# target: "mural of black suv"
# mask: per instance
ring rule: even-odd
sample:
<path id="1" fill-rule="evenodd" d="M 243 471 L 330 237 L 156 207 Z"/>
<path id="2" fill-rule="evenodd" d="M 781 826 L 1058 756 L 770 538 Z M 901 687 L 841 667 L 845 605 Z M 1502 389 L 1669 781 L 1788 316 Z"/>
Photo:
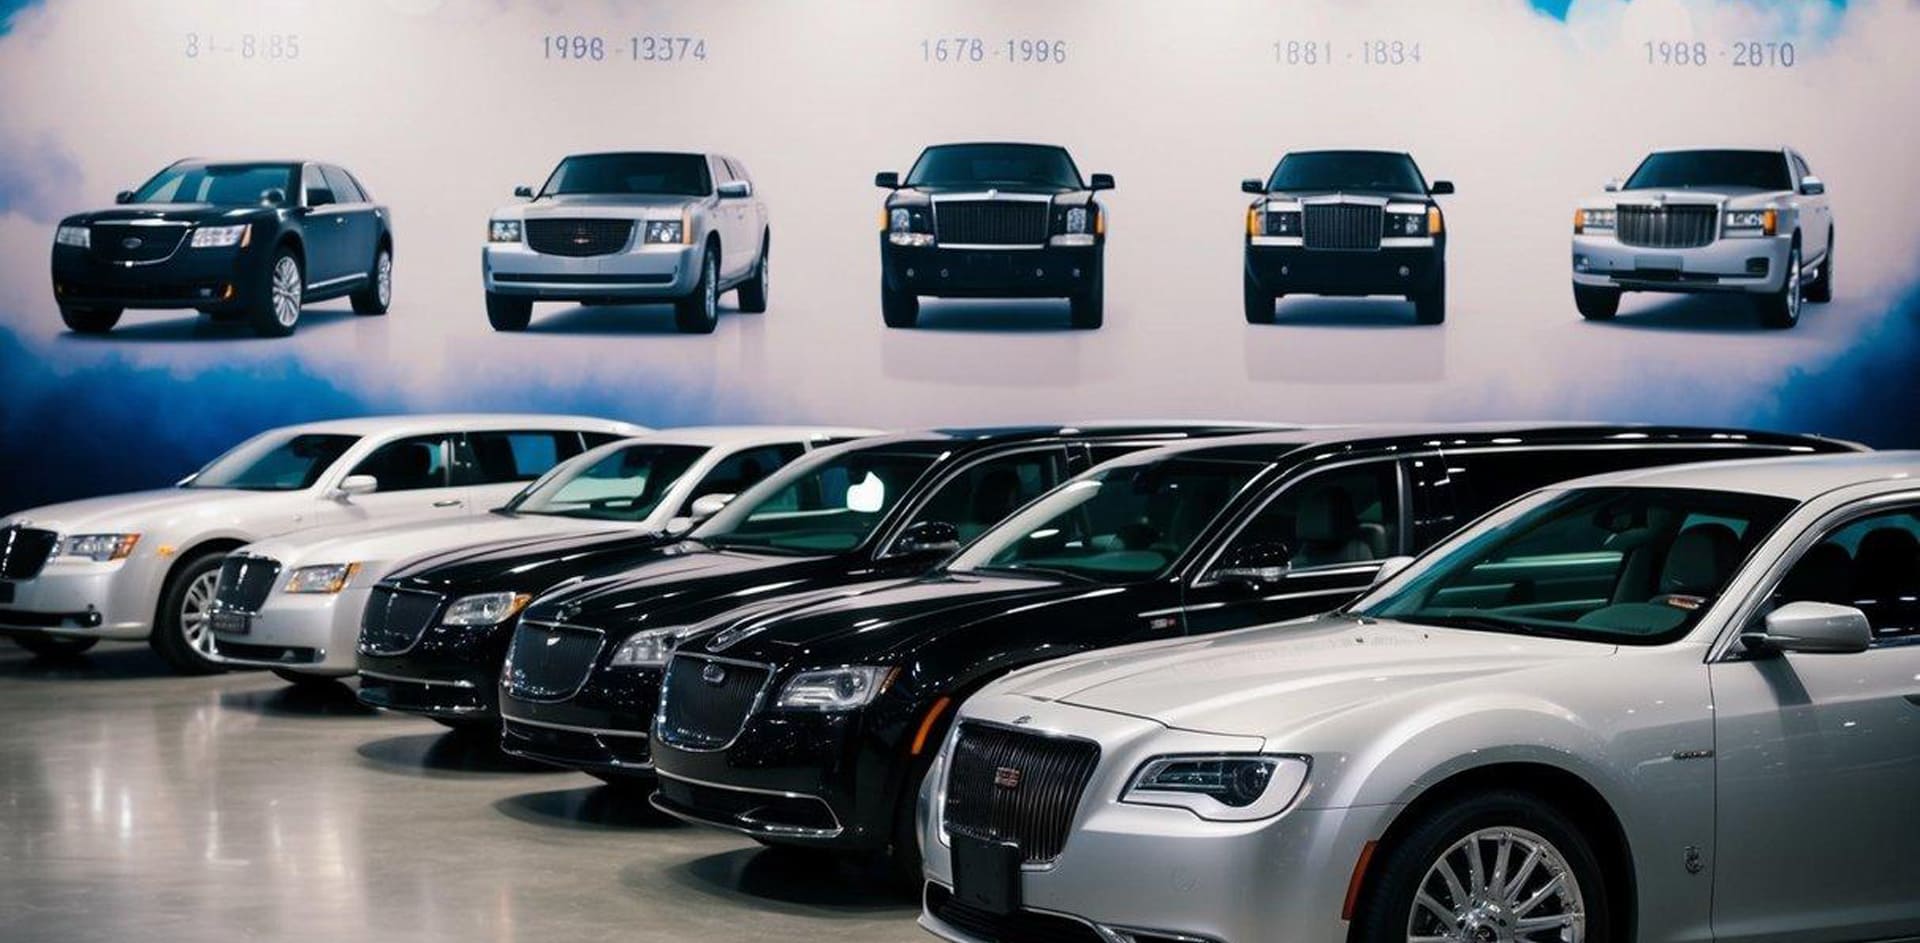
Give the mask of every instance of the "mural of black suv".
<path id="1" fill-rule="evenodd" d="M 1289 294 L 1404 296 L 1413 303 L 1417 324 L 1441 324 L 1446 317 L 1445 261 L 1446 235 L 1445 219 L 1434 197 L 1454 193 L 1453 183 L 1441 179 L 1429 185 L 1408 153 L 1367 150 L 1295 151 L 1284 156 L 1267 179 L 1243 179 L 1242 190 L 1257 197 L 1247 210 L 1242 292 L 1247 323 L 1274 324 L 1276 299 Z"/>
<path id="2" fill-rule="evenodd" d="M 1082 330 L 1100 328 L 1104 317 L 1103 257 L 1107 224 L 1106 211 L 1093 195 L 1115 186 L 1111 174 L 1096 173 L 1084 178 L 1064 147 L 1019 143 L 959 143 L 930 146 L 921 153 L 903 180 L 896 171 L 876 174 L 875 185 L 891 191 L 881 212 L 882 312 L 887 327 L 912 328 L 919 322 L 919 297 L 1015 298 L 1062 297 L 1069 299 L 1071 325 Z"/>
<path id="3" fill-rule="evenodd" d="M 1214 424 L 1144 424 L 1069 428 L 1041 427 L 931 431 L 868 438 L 820 452 L 794 463 L 739 497 L 681 542 L 653 552 L 625 573 L 566 585 L 533 601 L 521 615 L 498 681 L 503 748 L 509 753 L 582 770 L 615 783 L 650 778 L 648 731 L 657 702 L 662 667 L 681 631 L 743 604 L 800 594 L 816 598 L 922 575 L 970 539 L 1064 480 L 1106 458 L 1177 441 L 1247 432 L 1255 427 Z"/>
<path id="4" fill-rule="evenodd" d="M 917 881 L 919 870 L 913 818 L 918 789 L 959 702 L 988 681 L 1018 668 L 1089 649 L 1260 625 L 1326 611 L 1362 592 L 1382 573 L 1486 511 L 1539 486 L 1600 471 L 1705 460 L 1842 451 L 1851 446 L 1823 439 L 1726 430 L 1616 426 L 1512 427 L 1319 428 L 1183 445 L 1125 456 L 1081 476 L 1026 507 L 925 577 L 830 600 L 784 599 L 728 613 L 682 638 L 664 673 L 652 753 L 660 785 L 653 804 L 679 818 L 749 834 L 761 842 L 889 854 L 899 878 Z M 1563 578 L 1606 584 L 1614 561 L 1569 560 Z"/>
<path id="5" fill-rule="evenodd" d="M 127 308 L 197 309 L 219 320 L 244 320 L 258 335 L 275 337 L 293 334 L 305 303 L 347 295 L 357 315 L 385 315 L 392 297 L 393 236 L 387 207 L 376 204 L 354 176 L 338 166 L 309 161 L 217 162 L 182 160 L 167 167 L 137 189 L 117 194 L 116 207 L 66 217 L 57 227 L 51 262 L 54 294 L 65 324 L 74 332 L 96 334 L 111 331 Z"/>

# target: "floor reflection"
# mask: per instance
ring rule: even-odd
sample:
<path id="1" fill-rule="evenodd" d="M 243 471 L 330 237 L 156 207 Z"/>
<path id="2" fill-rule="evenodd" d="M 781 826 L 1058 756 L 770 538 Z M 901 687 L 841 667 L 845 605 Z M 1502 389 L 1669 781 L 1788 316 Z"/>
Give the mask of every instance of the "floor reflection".
<path id="1" fill-rule="evenodd" d="M 493 808 L 511 818 L 535 824 L 564 828 L 658 831 L 684 827 L 677 820 L 653 809 L 647 800 L 648 787 L 603 785 L 580 788 L 548 791 L 511 796 L 495 801 Z"/>
<path id="2" fill-rule="evenodd" d="M 413 734 L 380 739 L 360 744 L 355 750 L 362 760 L 383 770 L 413 775 L 559 773 L 563 770 L 506 754 L 499 749 L 497 738 L 484 731 L 449 731 L 442 733 Z"/>
<path id="3" fill-rule="evenodd" d="M 264 691 L 227 692 L 220 695 L 223 706 L 239 710 L 249 710 L 282 717 L 375 717 L 380 712 L 358 702 L 353 689 L 343 682 L 287 684 L 270 675 L 264 675 L 280 685 Z"/>
<path id="4" fill-rule="evenodd" d="M 787 848 L 759 848 L 734 851 L 691 860 L 674 872 L 675 878 L 690 887 L 740 901 L 765 905 L 791 905 L 810 910 L 870 913 L 913 910 L 915 896 L 910 888 L 892 886 L 874 867 L 822 852 Z"/>

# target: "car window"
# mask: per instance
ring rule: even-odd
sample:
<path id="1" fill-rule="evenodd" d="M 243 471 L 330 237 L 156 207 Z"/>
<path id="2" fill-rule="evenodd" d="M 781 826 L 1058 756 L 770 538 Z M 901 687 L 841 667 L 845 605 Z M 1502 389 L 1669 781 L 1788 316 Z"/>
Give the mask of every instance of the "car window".
<path id="1" fill-rule="evenodd" d="M 339 168 L 326 164 L 322 169 L 323 177 L 338 203 L 357 203 L 365 201 L 356 184 Z"/>
<path id="2" fill-rule="evenodd" d="M 382 445 L 352 469 L 349 475 L 372 475 L 378 482 L 378 492 L 384 493 L 445 487 L 448 483 L 448 447 L 445 435 L 435 434 L 401 439 Z"/>
<path id="3" fill-rule="evenodd" d="M 858 548 L 914 488 L 938 457 L 926 453 L 855 450 L 789 466 L 696 529 L 691 537 L 715 546 L 801 554 L 837 553 Z"/>
<path id="4" fill-rule="evenodd" d="M 598 520 L 641 521 L 649 517 L 672 488 L 707 451 L 706 447 L 690 445 L 665 445 L 640 442 L 616 448 L 608 453 L 568 466 L 516 495 L 504 509 L 514 513 L 575 517 Z"/>
<path id="5" fill-rule="evenodd" d="M 1397 465 L 1389 461 L 1379 461 L 1315 474 L 1293 482 L 1265 506 L 1239 531 L 1226 551 L 1227 558 L 1256 546 L 1281 546 L 1287 548 L 1290 568 L 1296 570 L 1380 560 L 1400 552 L 1401 512 Z"/>
<path id="6" fill-rule="evenodd" d="M 532 481 L 560 462 L 579 454 L 581 450 L 578 435 L 568 431 L 486 431 L 468 433 L 464 438 L 462 458 L 459 467 L 459 481 L 465 484 L 491 484 Z"/>
<path id="7" fill-rule="evenodd" d="M 169 167 L 142 186 L 132 201 L 139 203 L 202 202 L 217 205 L 251 205 L 260 203 L 269 191 L 278 189 L 285 198 L 295 194 L 293 167 L 283 164 L 224 164 L 220 165 L 189 165 Z"/>
<path id="8" fill-rule="evenodd" d="M 305 206 L 314 207 L 326 205 L 337 201 L 337 198 L 326 182 L 317 165 L 307 163 L 302 170 L 302 184 Z"/>
<path id="9" fill-rule="evenodd" d="M 686 515 L 691 513 L 692 503 L 702 496 L 713 494 L 738 495 L 806 452 L 802 444 L 796 442 L 764 446 L 740 451 L 728 456 L 717 464 L 694 488 L 679 513 Z"/>
<path id="10" fill-rule="evenodd" d="M 1775 588 L 1768 601 L 1768 609 L 1793 601 L 1813 601 L 1856 607 L 1867 615 L 1877 644 L 1920 643 L 1920 507 L 1908 506 L 1852 520 L 1830 531 L 1802 555 Z"/>
<path id="11" fill-rule="evenodd" d="M 941 485 L 917 511 L 907 526 L 925 522 L 940 522 L 954 525 L 963 543 L 975 538 L 1066 478 L 1064 454 L 1058 447 L 1043 450 L 1020 452 L 988 459 L 961 470 Z"/>
<path id="12" fill-rule="evenodd" d="M 360 439 L 353 435 L 300 433 L 261 437 L 241 444 L 210 463 L 186 483 L 186 487 L 276 491 L 304 490 L 314 485 L 333 463 Z"/>

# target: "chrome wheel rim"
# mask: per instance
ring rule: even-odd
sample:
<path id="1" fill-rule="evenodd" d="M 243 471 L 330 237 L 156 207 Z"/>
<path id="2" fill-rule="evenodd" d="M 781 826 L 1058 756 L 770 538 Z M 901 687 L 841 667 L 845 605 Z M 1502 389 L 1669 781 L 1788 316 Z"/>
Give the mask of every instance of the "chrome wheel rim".
<path id="1" fill-rule="evenodd" d="M 212 655 L 212 638 L 210 630 L 210 611 L 218 578 L 218 570 L 210 570 L 195 577 L 188 586 L 182 602 L 179 619 L 182 636 L 190 648 L 204 655 Z"/>
<path id="2" fill-rule="evenodd" d="M 770 278 L 768 269 L 770 261 L 767 255 L 763 254 L 759 267 L 758 277 L 759 289 L 762 299 L 766 298 L 770 282 Z"/>
<path id="3" fill-rule="evenodd" d="M 381 306 L 386 306 L 390 303 L 392 287 L 392 267 L 390 255 L 383 251 L 378 255 L 376 266 L 376 288 L 378 300 Z"/>
<path id="4" fill-rule="evenodd" d="M 1562 853 L 1540 835 L 1518 828 L 1498 827 L 1477 830 L 1448 847 L 1432 864 L 1417 887 L 1406 928 L 1406 943 L 1584 943 L 1586 928 L 1584 905 L 1577 879 Z"/>
<path id="5" fill-rule="evenodd" d="M 303 288 L 298 264 L 290 257 L 283 257 L 275 263 L 272 287 L 272 301 L 275 317 L 282 326 L 292 326 L 298 319 L 301 307 Z"/>
<path id="6" fill-rule="evenodd" d="M 704 298 L 703 305 L 706 318 L 710 321 L 717 319 L 717 264 L 710 258 L 706 261 L 704 276 Z"/>
<path id="7" fill-rule="evenodd" d="M 1789 320 L 1797 320 L 1800 313 L 1802 298 L 1801 256 L 1799 249 L 1795 248 L 1790 252 L 1787 294 L 1788 314 Z"/>

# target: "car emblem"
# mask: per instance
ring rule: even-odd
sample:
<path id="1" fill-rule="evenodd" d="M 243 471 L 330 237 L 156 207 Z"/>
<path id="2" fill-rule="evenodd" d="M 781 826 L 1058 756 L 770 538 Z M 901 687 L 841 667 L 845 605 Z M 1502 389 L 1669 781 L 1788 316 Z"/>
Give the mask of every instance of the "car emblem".
<path id="1" fill-rule="evenodd" d="M 1031 715 L 1022 715 L 1012 720 L 1011 724 L 1018 725 L 1026 725 L 1031 723 L 1033 719 Z"/>
<path id="2" fill-rule="evenodd" d="M 121 244 L 123 248 L 130 250 L 138 248 L 144 243 L 139 237 L 128 237 L 122 240 Z"/>
<path id="3" fill-rule="evenodd" d="M 991 200 L 997 198 L 998 194 L 997 188 L 990 188 L 987 192 L 987 199 Z"/>
<path id="4" fill-rule="evenodd" d="M 1023 778 L 1023 771 L 1017 768 L 1007 767 L 997 767 L 994 772 L 994 785 L 998 788 L 1008 790 L 1018 789 Z"/>
<path id="5" fill-rule="evenodd" d="M 574 245 L 587 245 L 592 241 L 591 236 L 587 233 L 583 231 L 576 231 L 571 240 Z"/>
<path id="6" fill-rule="evenodd" d="M 727 673 L 724 667 L 716 663 L 709 663 L 702 669 L 701 676 L 702 680 L 711 686 L 717 686 L 723 683 L 727 677 Z"/>
<path id="7" fill-rule="evenodd" d="M 555 645 L 560 641 L 560 637 L 556 635 L 547 637 L 544 641 L 546 646 L 551 647 Z"/>

